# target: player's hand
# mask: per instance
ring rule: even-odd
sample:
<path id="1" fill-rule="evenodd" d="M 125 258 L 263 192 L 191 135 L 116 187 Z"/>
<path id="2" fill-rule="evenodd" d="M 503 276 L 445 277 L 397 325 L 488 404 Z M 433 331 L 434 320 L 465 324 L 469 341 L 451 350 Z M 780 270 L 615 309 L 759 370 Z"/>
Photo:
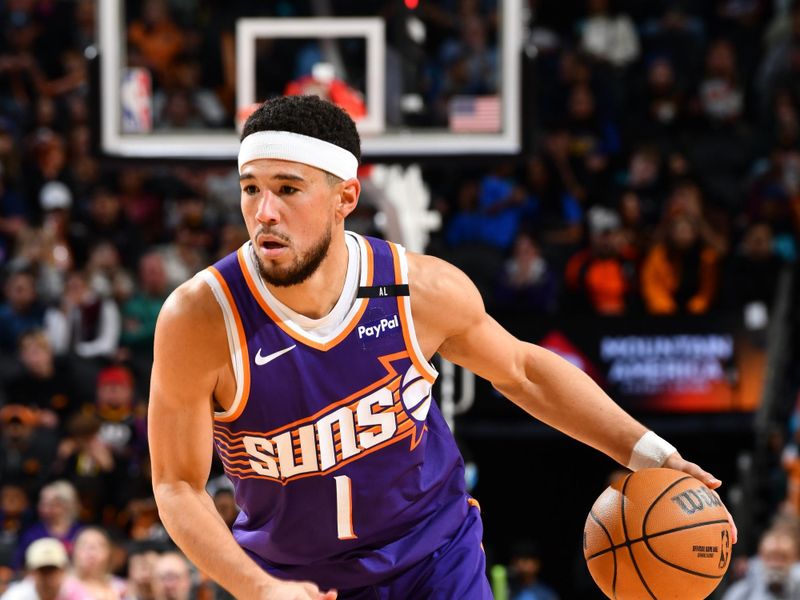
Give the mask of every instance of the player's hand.
<path id="1" fill-rule="evenodd" d="M 336 600 L 338 593 L 334 590 L 330 590 L 326 592 L 321 592 L 316 584 L 308 582 L 275 581 L 266 588 L 262 588 L 262 592 L 259 596 L 259 600 Z"/>
<path id="2" fill-rule="evenodd" d="M 662 467 L 678 470 L 686 473 L 694 477 L 702 482 L 713 491 L 719 488 L 722 482 L 711 474 L 702 469 L 699 465 L 685 460 L 681 457 L 679 453 L 675 452 L 667 458 Z M 732 517 L 726 506 L 725 508 L 731 529 L 731 542 L 735 544 L 738 538 L 738 532 Z"/>

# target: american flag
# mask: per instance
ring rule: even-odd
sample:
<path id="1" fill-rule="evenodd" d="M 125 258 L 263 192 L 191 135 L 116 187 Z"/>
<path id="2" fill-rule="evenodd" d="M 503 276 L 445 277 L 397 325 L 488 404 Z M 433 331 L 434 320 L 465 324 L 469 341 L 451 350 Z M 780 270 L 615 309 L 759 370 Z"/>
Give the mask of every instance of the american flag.
<path id="1" fill-rule="evenodd" d="M 484 133 L 495 133 L 501 130 L 501 106 L 499 96 L 454 96 L 449 102 L 449 126 L 451 131 L 463 133 L 471 132 Z"/>

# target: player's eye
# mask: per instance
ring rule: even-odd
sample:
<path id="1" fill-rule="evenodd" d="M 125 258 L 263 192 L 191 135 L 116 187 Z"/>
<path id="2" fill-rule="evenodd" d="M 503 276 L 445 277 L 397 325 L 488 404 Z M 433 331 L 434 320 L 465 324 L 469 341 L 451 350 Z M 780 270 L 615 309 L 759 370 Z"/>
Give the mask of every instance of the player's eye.
<path id="1" fill-rule="evenodd" d="M 298 189 L 291 186 L 286 185 L 282 185 L 279 191 L 280 195 L 291 195 L 299 191 Z"/>
<path id="2" fill-rule="evenodd" d="M 250 195 L 254 195 L 258 193 L 258 189 L 256 185 L 247 185 L 242 188 L 244 193 Z"/>

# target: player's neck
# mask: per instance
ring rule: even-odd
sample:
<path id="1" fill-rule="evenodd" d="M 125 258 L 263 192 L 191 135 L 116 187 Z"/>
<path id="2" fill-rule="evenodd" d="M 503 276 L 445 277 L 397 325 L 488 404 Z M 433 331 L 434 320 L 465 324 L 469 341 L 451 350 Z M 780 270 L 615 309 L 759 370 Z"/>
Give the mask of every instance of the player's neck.
<path id="1" fill-rule="evenodd" d="M 345 283 L 348 265 L 348 250 L 343 230 L 334 232 L 327 255 L 318 268 L 310 277 L 301 284 L 285 287 L 279 287 L 267 284 L 269 290 L 275 298 L 294 311 L 312 319 L 318 319 L 324 317 L 333 309 L 340 297 Z"/>

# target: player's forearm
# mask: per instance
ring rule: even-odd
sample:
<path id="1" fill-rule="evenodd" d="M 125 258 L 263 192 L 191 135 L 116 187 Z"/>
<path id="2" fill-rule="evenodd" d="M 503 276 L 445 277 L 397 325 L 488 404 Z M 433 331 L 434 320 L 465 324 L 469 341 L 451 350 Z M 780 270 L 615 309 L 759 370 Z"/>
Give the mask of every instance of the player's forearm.
<path id="1" fill-rule="evenodd" d="M 186 482 L 158 484 L 154 486 L 155 496 L 162 522 L 173 540 L 195 565 L 238 598 L 259 598 L 259 590 L 273 580 L 246 554 L 236 542 L 224 522 L 215 509 L 210 497 L 203 491 L 195 491 Z"/>
<path id="2" fill-rule="evenodd" d="M 561 357 L 541 347 L 525 344 L 524 372 L 518 381 L 496 386 L 499 391 L 530 414 L 570 436 L 603 452 L 623 465 L 627 465 L 634 445 L 647 430 L 618 406 L 588 375 Z"/>

